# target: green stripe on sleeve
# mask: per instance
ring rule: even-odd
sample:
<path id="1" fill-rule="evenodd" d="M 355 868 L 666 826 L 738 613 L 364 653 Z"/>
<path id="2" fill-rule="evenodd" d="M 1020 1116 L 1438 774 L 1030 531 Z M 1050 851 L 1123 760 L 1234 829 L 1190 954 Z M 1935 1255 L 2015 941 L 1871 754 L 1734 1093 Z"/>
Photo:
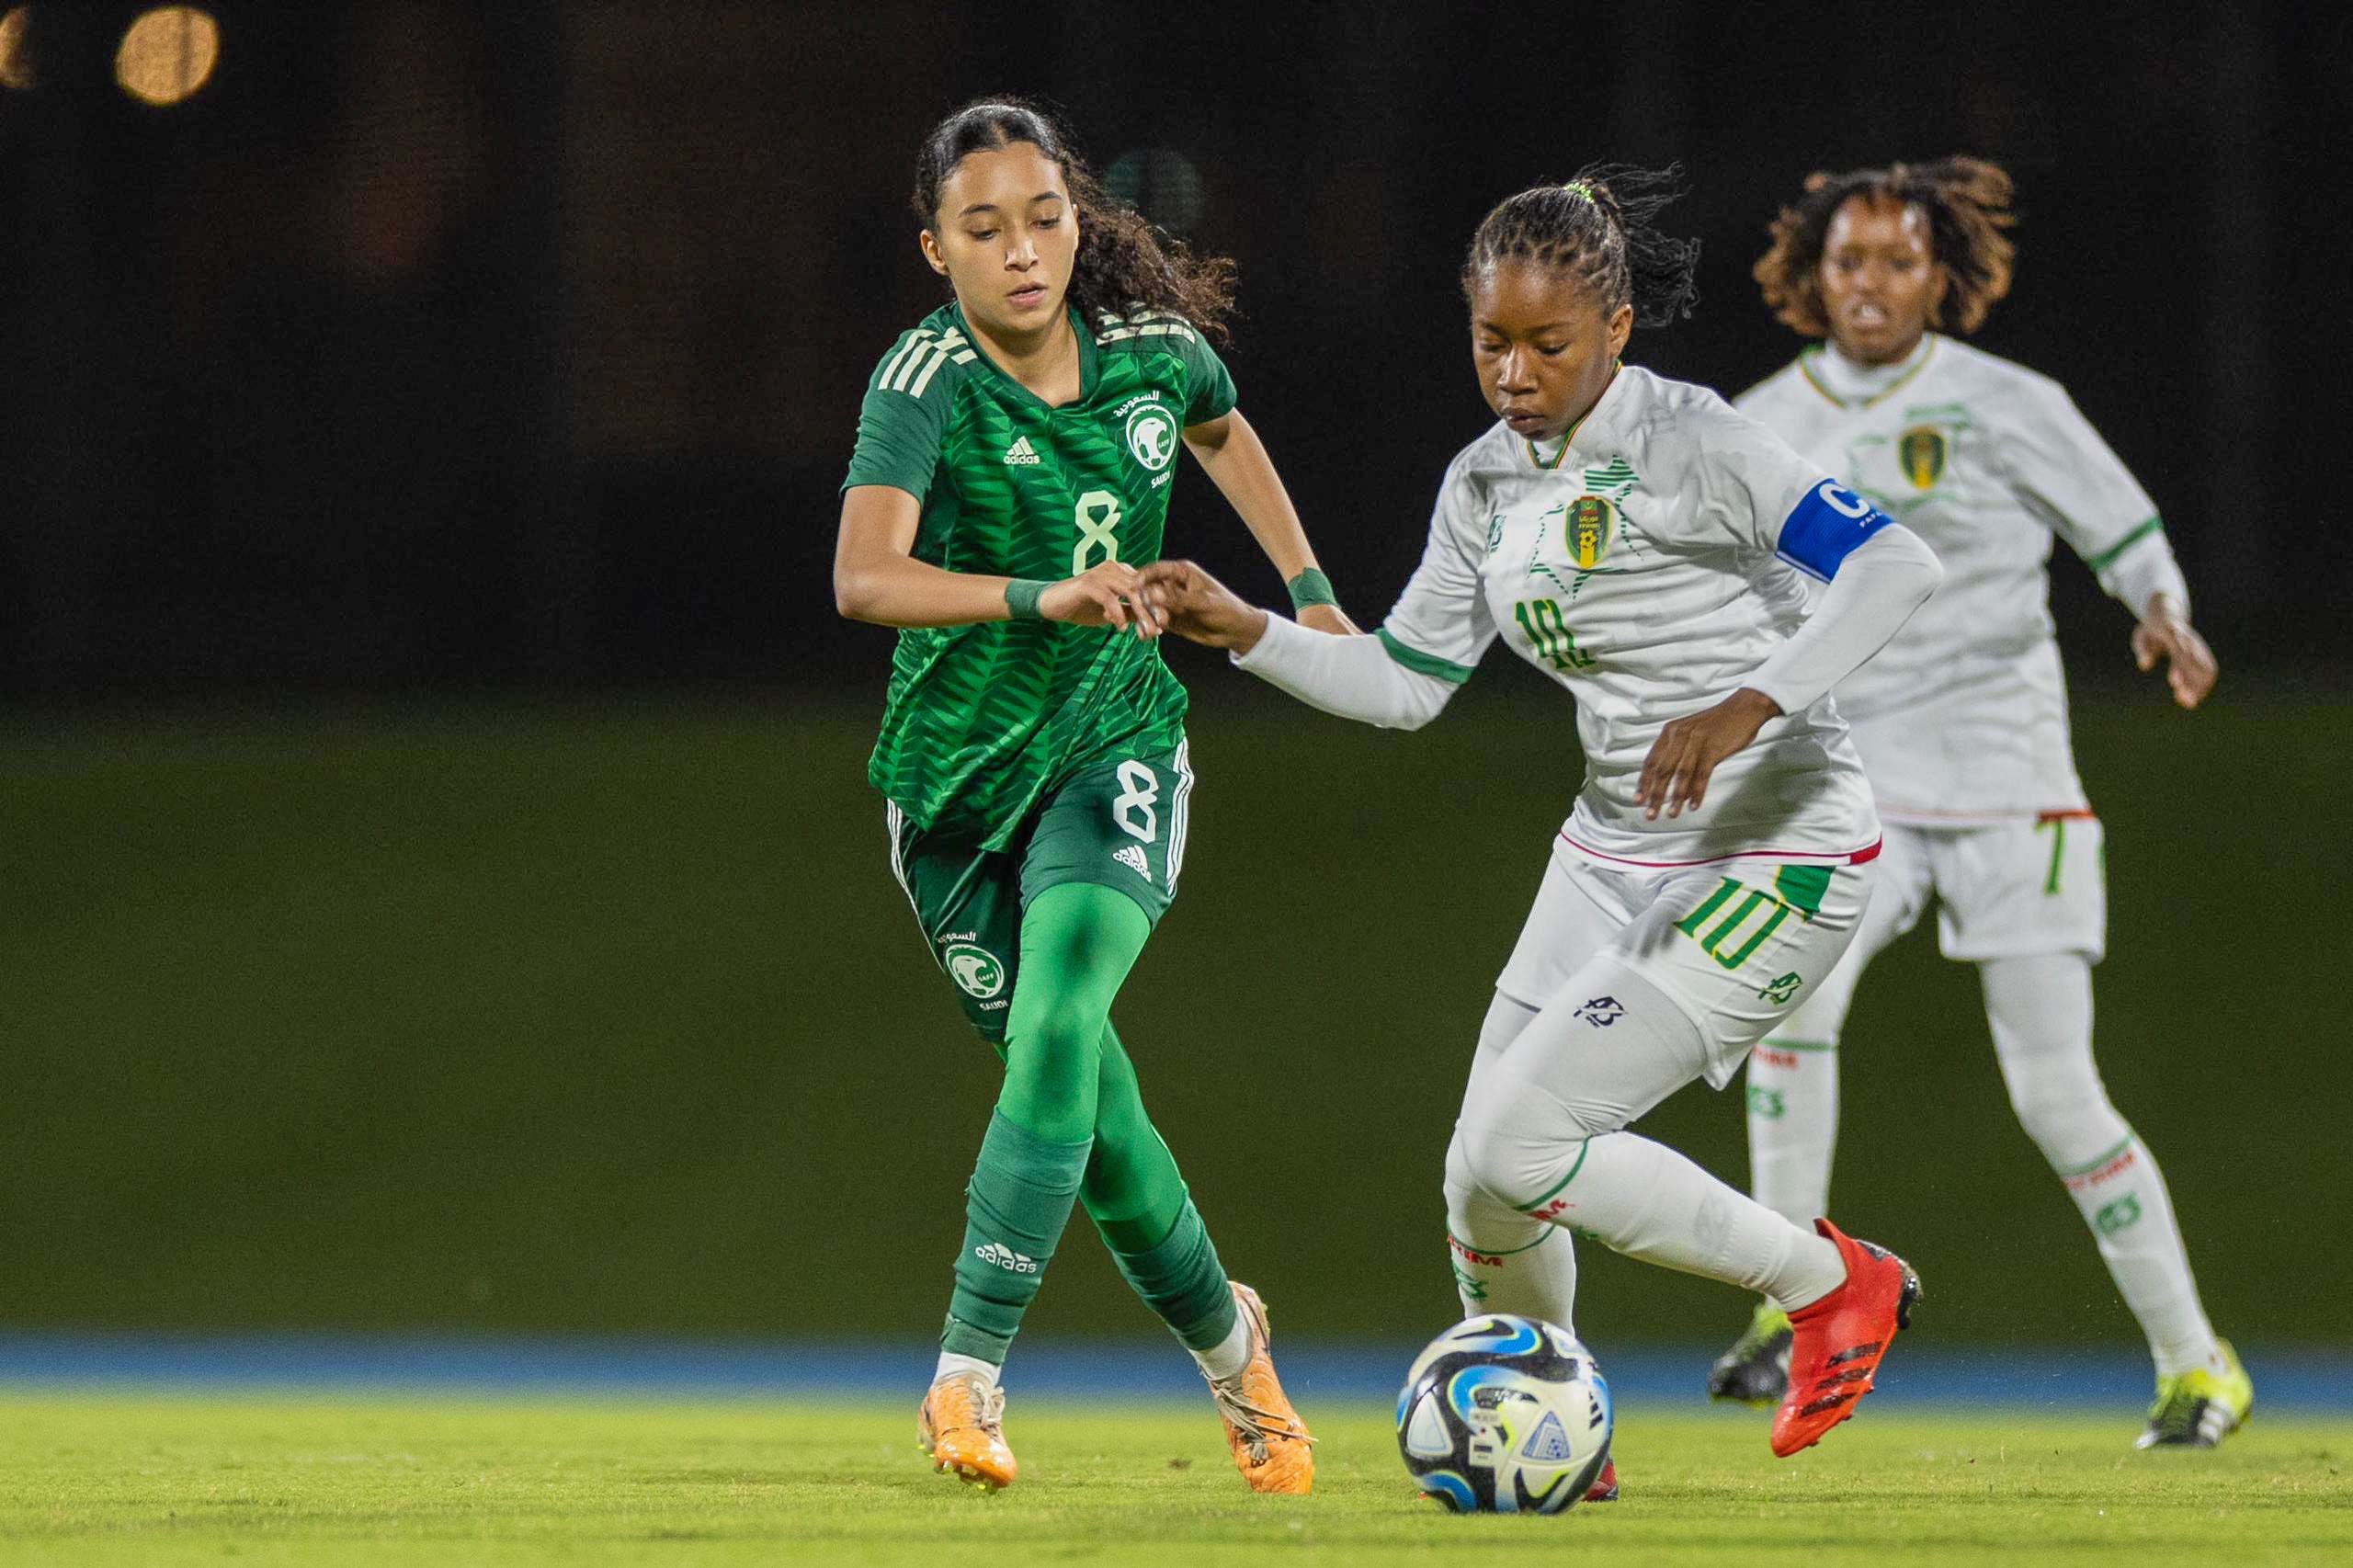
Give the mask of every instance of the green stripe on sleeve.
<path id="1" fill-rule="evenodd" d="M 1398 640 L 1384 626 L 1378 631 L 1379 640 L 1391 657 L 1400 665 L 1416 673 L 1439 678 L 1457 685 L 1466 683 L 1473 672 L 1472 666 L 1456 664 L 1410 647 Z"/>
<path id="2" fill-rule="evenodd" d="M 2086 564 L 2096 573 L 2103 571 L 2140 540 L 2153 533 L 2163 533 L 2162 517 L 2153 516 L 2131 530 L 2113 545 L 2094 556 L 2086 558 Z"/>

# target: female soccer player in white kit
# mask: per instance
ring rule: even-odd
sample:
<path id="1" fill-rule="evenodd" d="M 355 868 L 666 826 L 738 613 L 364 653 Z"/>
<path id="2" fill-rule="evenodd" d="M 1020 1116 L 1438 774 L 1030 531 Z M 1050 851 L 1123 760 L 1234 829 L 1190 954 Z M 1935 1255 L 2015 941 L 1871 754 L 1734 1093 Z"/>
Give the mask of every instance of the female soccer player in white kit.
<path id="1" fill-rule="evenodd" d="M 1938 597 L 1836 691 L 1888 825 L 1878 885 L 1860 930 L 1836 971 L 1771 1032 L 1749 1061 L 1749 1116 L 1756 1198 L 1788 1217 L 1824 1210 L 1837 1116 L 1837 1041 L 1858 980 L 1872 958 L 1917 922 L 1934 894 L 1944 955 L 1978 963 L 1998 1060 L 2021 1123 L 2069 1188 L 2155 1357 L 2159 1394 L 2140 1445 L 2213 1445 L 2244 1418 L 2253 1399 L 2249 1380 L 2203 1314 L 2167 1192 L 2152 1155 L 2110 1104 L 2093 1061 L 2090 968 L 2105 949 L 2102 832 L 2074 767 L 2045 572 L 2056 534 L 2139 619 L 2131 642 L 2141 669 L 2166 658 L 2175 699 L 2194 709 L 2215 683 L 2214 659 L 2189 623 L 2188 595 L 2150 498 L 2054 381 L 1929 329 L 1974 330 L 2010 284 L 2009 177 L 1991 164 L 1960 159 L 1815 176 L 1772 226 L 1772 248 L 1755 268 L 1768 304 L 1799 333 L 1826 338 L 1736 403 L 1926 540 L 1947 568 Z M 1781 1394 L 1779 1313 L 1770 1301 L 1710 1378 L 1718 1397 L 1771 1400 Z"/>
<path id="2" fill-rule="evenodd" d="M 1143 584 L 1180 634 L 1233 651 L 1239 665 L 1322 710 L 1390 727 L 1416 728 L 1435 717 L 1497 636 L 1574 696 L 1587 773 L 1483 1028 L 1444 1177 L 1455 1274 L 1466 1312 L 1514 1312 L 1571 1326 L 1575 1277 L 1571 1226 L 1633 1256 L 1767 1292 L 1792 1305 L 1798 1369 L 1772 1431 L 1776 1453 L 1796 1453 L 1851 1413 L 1918 1290 L 1903 1261 L 1823 1221 L 1802 1228 L 1626 1127 L 1695 1077 L 1721 1087 L 1794 996 L 1830 972 L 1865 907 L 1881 835 L 1867 782 L 1827 690 L 1886 642 L 1934 589 L 1939 567 L 1923 544 L 1712 393 L 1619 362 L 1631 328 L 1688 313 L 1697 249 L 1651 226 L 1670 194 L 1657 175 L 1604 168 L 1503 201 L 1479 227 L 1464 270 L 1476 373 L 1499 419 L 1447 469 L 1422 562 L 1377 635 L 1327 636 L 1243 603 L 1188 562 L 1147 567 Z M 1807 580 L 1828 583 L 1809 619 Z"/>

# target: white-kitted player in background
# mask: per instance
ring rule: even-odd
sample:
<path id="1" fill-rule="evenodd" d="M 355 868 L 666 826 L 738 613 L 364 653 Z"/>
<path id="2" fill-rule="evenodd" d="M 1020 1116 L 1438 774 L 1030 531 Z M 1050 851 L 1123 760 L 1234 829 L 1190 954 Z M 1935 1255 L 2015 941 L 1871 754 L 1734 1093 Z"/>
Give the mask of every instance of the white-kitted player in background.
<path id="1" fill-rule="evenodd" d="M 1792 1219 L 1824 1212 L 1838 1113 L 1838 1039 L 1862 970 L 1937 901 L 1942 952 L 1978 964 L 1996 1054 L 2019 1120 L 2071 1191 L 2154 1356 L 2159 1393 L 2140 1445 L 2213 1445 L 2244 1419 L 2253 1399 L 2247 1377 L 2203 1312 L 2165 1183 L 2150 1152 L 2109 1102 L 2093 1060 L 2091 971 L 2106 943 L 2102 834 L 2072 760 L 2064 681 L 2047 599 L 2053 537 L 2065 540 L 2138 620 L 2131 646 L 2142 670 L 2164 659 L 2174 699 L 2191 710 L 2212 689 L 2216 662 L 2189 622 L 2189 596 L 2150 498 L 2055 381 L 1931 329 L 1973 332 L 2011 282 L 2010 178 L 1989 163 L 1958 159 L 1814 176 L 1771 226 L 1772 247 L 1755 267 L 1767 301 L 1794 331 L 1824 339 L 1735 403 L 1928 542 L 1946 569 L 1940 592 L 1883 650 L 1836 688 L 1888 826 L 1881 875 L 1860 930 L 1833 975 L 1806 994 L 1750 1058 L 1748 1108 L 1756 1198 Z M 1710 1377 L 1717 1398 L 1779 1399 L 1788 1337 L 1779 1307 L 1768 1301 Z"/>
<path id="2" fill-rule="evenodd" d="M 1443 1180 L 1456 1278 L 1465 1311 L 1516 1312 L 1571 1328 L 1576 1271 L 1571 1227 L 1631 1256 L 1768 1293 L 1792 1306 L 1798 1372 L 1773 1426 L 1774 1451 L 1793 1454 L 1853 1412 L 1918 1289 L 1902 1261 L 1818 1220 L 1793 1223 L 1627 1126 L 1695 1078 L 1722 1086 L 1792 997 L 1827 977 L 1865 908 L 1881 834 L 1862 767 L 1827 692 L 1892 636 L 1934 590 L 1939 569 L 1922 543 L 1713 393 L 1619 361 L 1634 322 L 1661 325 L 1689 310 L 1697 246 L 1659 233 L 1652 216 L 1672 195 L 1661 176 L 1608 168 L 1506 199 L 1480 226 L 1463 273 L 1475 369 L 1497 420 L 1447 469 L 1421 563 L 1378 635 L 1328 636 L 1245 605 L 1188 562 L 1159 562 L 1142 574 L 1177 633 L 1233 651 L 1240 666 L 1324 710 L 1389 727 L 1415 729 L 1436 716 L 1498 636 L 1574 698 L 1586 774 L 1482 1029 Z M 1525 755 L 1493 764 L 1560 767 L 1559 752 L 1532 728 Z M 1809 617 L 1808 581 L 1826 584 Z"/>

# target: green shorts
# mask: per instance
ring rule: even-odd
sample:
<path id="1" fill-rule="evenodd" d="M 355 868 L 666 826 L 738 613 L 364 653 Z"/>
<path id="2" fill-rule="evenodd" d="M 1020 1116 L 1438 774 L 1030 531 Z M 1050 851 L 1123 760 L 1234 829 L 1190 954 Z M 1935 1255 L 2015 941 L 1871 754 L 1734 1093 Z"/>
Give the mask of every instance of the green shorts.
<path id="1" fill-rule="evenodd" d="M 1108 759 L 1079 770 L 1045 800 L 1005 850 L 985 850 L 978 837 L 926 831 L 906 819 L 895 803 L 887 807 L 894 873 L 907 893 L 935 960 L 955 985 L 967 1018 L 985 1040 L 1002 1044 L 1018 962 L 1020 917 L 1029 902 L 1056 884 L 1079 883 L 1113 888 L 1133 899 L 1155 926 L 1174 898 L 1183 861 L 1192 783 L 1186 742 L 1171 750 Z"/>

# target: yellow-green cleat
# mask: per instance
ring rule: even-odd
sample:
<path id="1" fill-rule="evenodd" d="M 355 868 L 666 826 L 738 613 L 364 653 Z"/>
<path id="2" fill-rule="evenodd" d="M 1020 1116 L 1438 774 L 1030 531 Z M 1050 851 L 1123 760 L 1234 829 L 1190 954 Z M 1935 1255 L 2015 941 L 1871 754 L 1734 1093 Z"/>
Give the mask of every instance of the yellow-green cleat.
<path id="1" fill-rule="evenodd" d="M 2211 1449 L 2248 1419 L 2254 1402 L 2251 1381 L 2229 1343 L 2220 1342 L 2226 1368 L 2220 1373 L 2202 1368 L 2159 1379 L 2148 1426 L 2136 1441 L 2136 1449 L 2169 1447 Z"/>
<path id="2" fill-rule="evenodd" d="M 1768 1301 L 1761 1301 L 1746 1331 L 1736 1343 L 1712 1364 L 1707 1388 L 1711 1399 L 1767 1406 L 1778 1404 L 1786 1392 L 1794 1334 L 1789 1317 Z"/>

